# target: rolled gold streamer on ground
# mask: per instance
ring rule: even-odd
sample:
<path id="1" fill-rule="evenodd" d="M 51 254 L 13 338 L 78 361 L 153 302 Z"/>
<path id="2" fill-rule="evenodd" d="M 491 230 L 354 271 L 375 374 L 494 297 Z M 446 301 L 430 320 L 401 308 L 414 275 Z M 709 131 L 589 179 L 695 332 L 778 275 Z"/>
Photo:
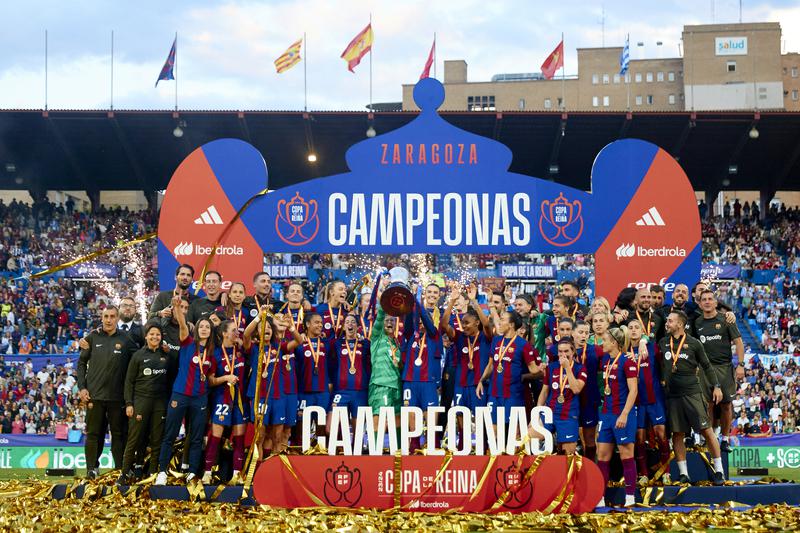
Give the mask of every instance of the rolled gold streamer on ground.
<path id="1" fill-rule="evenodd" d="M 217 247 L 221 244 L 224 238 L 241 216 L 249 207 L 252 202 L 259 197 L 267 194 L 268 190 L 265 188 L 248 199 L 242 207 L 237 212 L 233 218 L 225 227 L 215 241 L 212 247 L 211 251 L 204 264 L 199 277 L 197 279 L 201 281 L 199 282 L 195 294 L 198 294 L 202 288 L 202 280 L 204 280 L 205 274 L 208 270 L 216 254 Z"/>
<path id="2" fill-rule="evenodd" d="M 86 262 L 114 251 L 145 242 L 157 236 L 157 232 L 152 232 L 126 242 L 117 246 L 103 249 L 95 251 L 81 257 L 60 264 L 30 275 L 31 280 L 54 273 L 75 265 Z"/>

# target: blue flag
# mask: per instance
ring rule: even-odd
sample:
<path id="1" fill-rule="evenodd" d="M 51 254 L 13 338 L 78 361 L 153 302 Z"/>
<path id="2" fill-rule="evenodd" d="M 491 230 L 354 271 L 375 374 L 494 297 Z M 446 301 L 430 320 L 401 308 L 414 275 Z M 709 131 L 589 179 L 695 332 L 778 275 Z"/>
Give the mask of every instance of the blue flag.
<path id="1" fill-rule="evenodd" d="M 157 87 L 158 82 L 162 80 L 174 80 L 174 70 L 176 58 L 176 53 L 177 37 L 176 37 L 166 60 L 163 66 L 155 85 Z"/>
<path id="2" fill-rule="evenodd" d="M 620 64 L 620 75 L 623 76 L 627 73 L 629 64 L 629 37 L 627 35 L 625 45 L 621 53 L 619 62 Z"/>

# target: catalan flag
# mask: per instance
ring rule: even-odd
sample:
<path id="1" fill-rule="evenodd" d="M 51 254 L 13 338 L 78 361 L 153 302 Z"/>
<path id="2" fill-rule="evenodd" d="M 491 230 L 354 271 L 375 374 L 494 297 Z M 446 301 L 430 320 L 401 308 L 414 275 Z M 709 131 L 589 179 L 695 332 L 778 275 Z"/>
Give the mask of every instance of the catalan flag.
<path id="1" fill-rule="evenodd" d="M 277 73 L 282 73 L 297 64 L 302 59 L 300 53 L 303 39 L 301 38 L 290 46 L 285 52 L 274 61 Z"/>
<path id="2" fill-rule="evenodd" d="M 373 41 L 373 33 L 370 22 L 366 28 L 353 38 L 344 51 L 341 56 L 348 64 L 348 70 L 354 73 L 354 68 L 359 64 L 364 55 L 370 52 Z"/>

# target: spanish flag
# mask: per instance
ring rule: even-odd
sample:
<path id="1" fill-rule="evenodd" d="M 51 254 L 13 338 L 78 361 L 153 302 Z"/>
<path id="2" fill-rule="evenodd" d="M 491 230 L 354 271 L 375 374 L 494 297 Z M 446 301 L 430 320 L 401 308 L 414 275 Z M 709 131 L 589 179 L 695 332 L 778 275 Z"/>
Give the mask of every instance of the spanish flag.
<path id="1" fill-rule="evenodd" d="M 274 61 L 277 73 L 281 73 L 289 69 L 301 61 L 300 51 L 302 45 L 303 39 L 301 38 L 290 46 L 283 54 Z"/>
<path id="2" fill-rule="evenodd" d="M 370 52 L 373 41 L 373 32 L 370 24 L 363 30 L 350 42 L 341 56 L 348 64 L 348 70 L 354 73 L 354 69 L 359 63 L 363 56 Z"/>

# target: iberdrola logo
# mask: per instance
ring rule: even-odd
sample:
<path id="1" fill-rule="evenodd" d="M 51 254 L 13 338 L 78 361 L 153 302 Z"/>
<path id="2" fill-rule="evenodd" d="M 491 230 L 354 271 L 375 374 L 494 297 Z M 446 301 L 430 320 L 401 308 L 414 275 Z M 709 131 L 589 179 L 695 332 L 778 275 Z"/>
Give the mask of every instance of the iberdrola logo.
<path id="1" fill-rule="evenodd" d="M 47 451 L 43 451 L 39 449 L 30 449 L 20 461 L 20 468 L 33 469 L 40 469 L 47 468 L 49 464 L 49 454 Z"/>
<path id="2" fill-rule="evenodd" d="M 320 225 L 317 201 L 312 199 L 307 202 L 297 191 L 293 198 L 288 202 L 284 199 L 279 200 L 277 205 L 278 211 L 275 220 L 275 228 L 279 237 L 283 242 L 295 246 L 306 245 L 316 237 Z"/>

